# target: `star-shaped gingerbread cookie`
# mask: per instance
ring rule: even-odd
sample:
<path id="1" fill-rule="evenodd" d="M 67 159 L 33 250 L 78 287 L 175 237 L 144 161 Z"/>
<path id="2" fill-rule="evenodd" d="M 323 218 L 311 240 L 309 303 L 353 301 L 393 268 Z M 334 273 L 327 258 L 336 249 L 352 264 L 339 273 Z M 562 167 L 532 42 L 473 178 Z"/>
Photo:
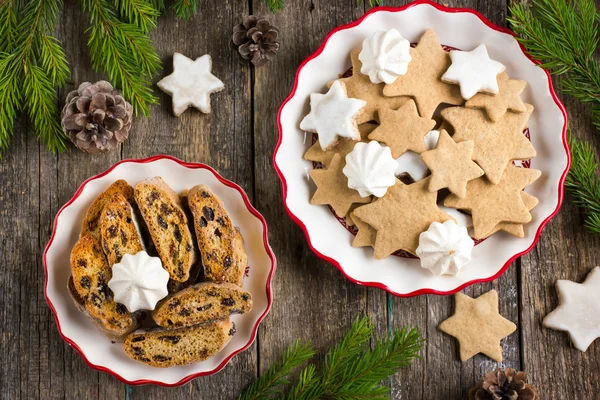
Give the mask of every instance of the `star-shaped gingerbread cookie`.
<path id="1" fill-rule="evenodd" d="M 453 194 L 449 195 L 444 202 L 444 206 L 470 211 L 473 219 L 474 229 L 474 238 L 481 239 L 488 237 L 495 227 L 501 222 L 526 223 L 532 219 L 528 208 L 524 203 L 521 196 L 522 190 L 540 177 L 541 171 L 533 169 L 519 168 L 511 164 L 506 169 L 498 184 L 493 184 L 483 177 L 470 181 L 467 185 L 467 195 L 463 200 Z"/>
<path id="2" fill-rule="evenodd" d="M 193 107 L 204 113 L 210 113 L 211 109 L 210 102 L 210 94 L 224 90 L 224 83 L 211 73 L 212 67 L 212 59 L 208 54 L 193 60 L 179 53 L 174 53 L 173 58 L 173 72 L 158 82 L 157 85 L 161 90 L 172 96 L 172 102 L 173 112 L 175 116 L 180 116 L 188 107 Z"/>
<path id="3" fill-rule="evenodd" d="M 410 98 L 406 97 L 384 97 L 383 93 L 384 83 L 376 84 L 371 82 L 369 76 L 361 73 L 362 64 L 358 57 L 361 50 L 355 50 L 350 53 L 352 68 L 352 76 L 338 80 L 345 84 L 349 97 L 365 100 L 367 103 L 361 115 L 357 116 L 357 123 L 360 124 L 370 121 L 379 121 L 378 111 L 381 109 L 398 109 Z"/>
<path id="4" fill-rule="evenodd" d="M 441 211 L 436 203 L 437 193 L 428 191 L 429 179 L 426 178 L 410 185 L 406 185 L 397 180 L 395 185 L 389 188 L 385 196 L 367 205 L 359 207 L 354 211 L 354 216 L 371 226 L 377 231 L 375 243 L 375 259 L 382 259 L 398 250 L 404 250 L 414 254 L 418 245 L 420 233 L 424 232 L 433 221 L 442 222 L 453 218 Z"/>
<path id="5" fill-rule="evenodd" d="M 317 189 L 310 202 L 311 204 L 330 205 L 338 216 L 343 218 L 348 212 L 354 203 L 367 203 L 372 200 L 368 197 L 364 198 L 360 196 L 358 192 L 348 187 L 348 180 L 342 171 L 345 164 L 340 155 L 336 153 L 327 169 L 314 169 L 310 171 L 310 175 L 317 187 Z"/>
<path id="6" fill-rule="evenodd" d="M 495 233 L 502 230 L 514 236 L 521 238 L 525 236 L 524 226 L 523 224 L 507 222 L 501 222 L 490 232 L 490 236 Z M 525 192 L 521 192 L 521 198 L 526 207 L 530 211 L 538 205 L 539 200 L 535 197 Z"/>
<path id="7" fill-rule="evenodd" d="M 494 122 L 499 121 L 504 115 L 509 110 L 516 113 L 521 113 L 526 111 L 526 107 L 520 96 L 528 83 L 522 80 L 512 79 L 504 72 L 498 76 L 498 81 L 499 93 L 495 95 L 480 93 L 468 100 L 465 105 L 468 108 L 480 108 L 485 110 L 490 120 Z"/>
<path id="8" fill-rule="evenodd" d="M 434 31 L 428 29 L 420 39 L 416 47 L 411 49 L 412 60 L 409 64 L 407 73 L 398 77 L 392 84 L 386 85 L 383 91 L 385 96 L 410 96 L 414 98 L 421 116 L 430 119 L 439 105 L 443 103 L 455 105 L 462 105 L 463 101 L 458 86 L 442 82 L 441 77 L 450 65 L 451 61 L 448 53 L 444 51 Z"/>
<path id="9" fill-rule="evenodd" d="M 467 189 L 467 182 L 482 176 L 484 172 L 476 163 L 472 161 L 472 155 L 474 146 L 474 142 L 470 140 L 457 143 L 451 138 L 445 130 L 441 130 L 436 148 L 425 152 L 421 154 L 421 158 L 431 171 L 431 177 L 429 191 L 437 191 L 444 188 L 448 188 L 449 190 L 460 198 L 465 198 Z"/>
<path id="10" fill-rule="evenodd" d="M 513 160 L 523 160 L 532 158 L 536 156 L 536 151 L 530 141 L 522 133 L 527 126 L 529 118 L 534 108 L 527 103 L 525 112 L 519 114 L 513 113 L 507 113 L 497 122 L 490 121 L 482 110 L 453 107 L 442 110 L 442 116 L 454 129 L 453 139 L 458 142 L 472 139 L 475 143 L 473 158 L 484 171 L 487 178 L 493 183 L 498 183 L 507 165 Z"/>
<path id="11" fill-rule="evenodd" d="M 588 275 L 584 282 L 581 284 L 567 280 L 558 280 L 556 284 L 559 300 L 559 304 L 557 308 L 546 316 L 543 321 L 543 326 L 556 330 L 567 331 L 575 348 L 581 351 L 585 352 L 589 346 L 596 338 L 600 337 L 600 267 L 595 267 Z"/>
<path id="12" fill-rule="evenodd" d="M 352 243 L 352 247 L 364 247 L 368 246 L 373 247 L 375 244 L 376 234 L 376 230 L 368 224 L 364 222 L 357 217 L 352 213 L 353 222 L 357 226 L 358 231 Z"/>
<path id="13" fill-rule="evenodd" d="M 415 103 L 412 99 L 408 101 L 398 110 L 382 109 L 379 111 L 380 119 L 380 125 L 367 137 L 371 140 L 375 140 L 384 143 L 391 148 L 393 158 L 398 158 L 408 150 L 420 153 L 426 151 L 424 136 L 429 133 L 436 123 L 434 119 L 420 117 L 416 107 Z"/>
<path id="14" fill-rule="evenodd" d="M 456 338 L 459 342 L 461 361 L 466 361 L 477 354 L 482 353 L 498 362 L 502 362 L 502 349 L 500 345 L 501 340 L 516 330 L 516 325 L 499 314 L 498 301 L 498 294 L 494 289 L 474 299 L 462 293 L 455 294 L 455 312 L 453 316 L 443 321 L 439 326 L 440 330 Z"/>
<path id="15" fill-rule="evenodd" d="M 328 167 L 335 154 L 339 154 L 345 160 L 346 155 L 352 151 L 354 147 L 358 142 L 354 140 L 343 138 L 338 141 L 338 143 L 328 150 L 323 150 L 317 140 L 307 151 L 304 156 L 305 159 L 310 161 L 319 162 Z M 366 142 L 368 136 L 378 125 L 371 123 L 365 123 L 358 126 L 361 137 L 361 141 Z"/>

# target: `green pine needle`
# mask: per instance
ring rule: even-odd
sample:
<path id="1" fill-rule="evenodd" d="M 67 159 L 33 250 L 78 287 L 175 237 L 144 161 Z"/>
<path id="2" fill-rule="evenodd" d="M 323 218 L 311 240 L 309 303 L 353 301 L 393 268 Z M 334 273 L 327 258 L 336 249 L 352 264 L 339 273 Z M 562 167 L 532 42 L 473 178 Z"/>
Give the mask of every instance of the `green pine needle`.
<path id="1" fill-rule="evenodd" d="M 264 0 L 264 1 L 267 5 L 269 9 L 272 13 L 276 13 L 284 8 L 284 0 Z"/>
<path id="2" fill-rule="evenodd" d="M 197 13 L 197 4 L 198 0 L 175 0 L 171 7 L 172 9 L 179 18 L 185 19 L 189 19 Z"/>
<path id="3" fill-rule="evenodd" d="M 115 6 L 119 12 L 122 20 L 128 23 L 135 25 L 140 29 L 142 33 L 147 33 L 156 28 L 157 19 L 160 15 L 159 7 L 164 7 L 164 4 L 156 4 L 155 2 L 146 0 L 114 0 Z"/>
<path id="4" fill-rule="evenodd" d="M 237 400 L 259 400 L 277 398 L 282 395 L 282 386 L 289 384 L 288 378 L 292 371 L 303 364 L 314 356 L 315 352 L 314 348 L 308 343 L 303 343 L 297 340 L 294 344 L 289 347 L 280 362 L 273 365 L 254 383 L 250 385 L 247 389 Z"/>
<path id="5" fill-rule="evenodd" d="M 377 6 L 381 6 L 384 4 L 384 0 L 368 0 L 369 5 L 372 7 Z M 364 4 L 364 0 L 357 0 L 357 2 L 359 5 L 363 5 Z"/>
<path id="6" fill-rule="evenodd" d="M 574 203 L 579 207 L 583 209 L 585 214 L 585 225 L 593 234 L 600 235 L 600 177 L 598 174 L 598 164 L 596 160 L 593 148 L 590 143 L 580 141 L 575 138 L 569 132 L 569 144 L 571 148 L 572 156 L 572 166 L 566 181 L 566 187 L 574 198 Z"/>
<path id="7" fill-rule="evenodd" d="M 88 46 L 90 50 L 92 65 L 97 69 L 101 68 L 106 71 L 112 83 L 121 89 L 125 98 L 131 103 L 136 113 L 140 112 L 145 115 L 149 114 L 149 104 L 157 104 L 158 100 L 151 88 L 151 78 L 161 69 L 161 62 L 147 34 L 137 25 L 120 21 L 117 17 L 115 9 L 105 0 L 82 0 L 84 8 L 89 14 L 90 21 Z"/>
<path id="8" fill-rule="evenodd" d="M 271 369 L 262 377 L 249 387 L 239 399 L 247 400 L 254 399 L 314 400 L 324 399 L 353 400 L 363 399 L 382 400 L 390 398 L 389 387 L 380 384 L 398 371 L 398 369 L 409 366 L 415 358 L 419 358 L 418 354 L 424 342 L 416 328 L 410 329 L 404 328 L 395 330 L 391 336 L 374 340 L 374 325 L 367 316 L 355 321 L 350 329 L 338 344 L 333 347 L 326 355 L 323 367 L 320 372 L 314 364 L 310 364 L 301 371 L 297 379 L 297 383 L 287 390 L 284 397 L 282 393 L 289 381 L 287 376 L 277 375 L 276 380 Z M 298 345 L 297 341 L 287 352 L 282 363 L 291 361 L 290 351 Z M 294 364 L 294 368 L 306 362 L 310 357 Z M 374 342 L 373 349 L 368 345 Z M 281 370 L 278 363 L 276 371 Z"/>

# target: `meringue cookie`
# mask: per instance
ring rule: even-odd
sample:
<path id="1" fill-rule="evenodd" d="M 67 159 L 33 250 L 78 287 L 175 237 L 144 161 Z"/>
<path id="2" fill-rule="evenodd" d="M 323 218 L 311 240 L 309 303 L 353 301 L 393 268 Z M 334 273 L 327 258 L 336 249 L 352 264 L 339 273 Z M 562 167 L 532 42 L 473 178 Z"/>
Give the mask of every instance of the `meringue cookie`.
<path id="1" fill-rule="evenodd" d="M 326 150 L 336 144 L 340 137 L 348 138 L 359 141 L 361 138 L 355 119 L 365 106 L 367 102 L 359 99 L 349 98 L 344 84 L 336 80 L 326 94 L 314 93 L 310 95 L 310 103 L 311 111 L 301 122 L 300 129 L 318 134 L 318 139 L 322 149 Z"/>
<path id="2" fill-rule="evenodd" d="M 363 46 L 358 59 L 362 62 L 361 73 L 369 76 L 371 82 L 377 84 L 382 83 L 391 84 L 401 75 L 406 74 L 409 62 L 413 59 L 410 54 L 410 44 L 408 40 L 404 39 L 396 29 L 392 29 L 388 31 L 379 31 L 363 41 Z"/>
<path id="3" fill-rule="evenodd" d="M 370 195 L 374 195 L 378 197 L 383 197 L 387 191 L 387 189 L 395 184 L 395 174 L 397 167 L 397 163 L 391 155 L 391 150 L 389 147 L 380 145 L 377 141 L 371 141 L 367 143 L 360 142 L 356 144 L 352 152 L 346 155 L 346 164 L 342 171 L 348 179 L 348 187 L 357 190 L 362 198 Z"/>
<path id="4" fill-rule="evenodd" d="M 112 277 L 108 284 L 109 288 L 113 291 L 115 301 L 124 305 L 131 313 L 140 310 L 154 310 L 156 303 L 168 295 L 167 284 L 169 280 L 169 273 L 163 268 L 161 260 L 156 257 L 150 257 L 144 250 L 134 255 L 129 254 L 125 254 L 120 263 L 114 264 L 112 268 Z"/>
<path id="5" fill-rule="evenodd" d="M 416 250 L 421 262 L 421 267 L 428 269 L 435 275 L 439 276 L 443 274 L 456 275 L 467 264 L 471 261 L 471 254 L 474 246 L 474 242 L 469 236 L 466 227 L 462 226 L 451 220 L 448 220 L 443 223 L 433 222 L 430 226 L 428 230 L 420 234 L 419 241 L 419 245 Z"/>

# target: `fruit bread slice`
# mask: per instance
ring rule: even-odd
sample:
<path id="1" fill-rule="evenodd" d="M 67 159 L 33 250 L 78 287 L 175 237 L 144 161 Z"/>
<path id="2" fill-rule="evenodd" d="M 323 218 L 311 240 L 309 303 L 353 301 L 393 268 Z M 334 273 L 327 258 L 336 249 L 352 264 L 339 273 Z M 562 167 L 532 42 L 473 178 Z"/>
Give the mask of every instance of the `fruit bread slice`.
<path id="1" fill-rule="evenodd" d="M 93 234 L 96 238 L 100 240 L 100 228 L 99 219 L 106 203 L 110 200 L 113 195 L 117 193 L 121 194 L 129 203 L 133 203 L 134 199 L 134 189 L 124 180 L 117 180 L 112 184 L 102 193 L 96 198 L 88 209 L 84 220 L 82 226 L 80 237 L 86 236 L 88 234 Z"/>
<path id="2" fill-rule="evenodd" d="M 120 339 L 125 335 L 136 329 L 138 325 L 137 319 L 127 310 L 125 306 L 114 301 L 113 294 L 108 285 L 113 273 L 107 262 L 99 242 L 92 233 L 80 238 L 73 248 L 70 259 L 73 283 L 73 287 L 78 295 L 77 301 L 83 301 L 85 310 L 99 328 L 112 339 Z"/>
<path id="3" fill-rule="evenodd" d="M 252 295 L 235 284 L 227 283 L 204 282 L 189 287 L 160 302 L 152 313 L 152 317 L 158 325 L 166 328 L 173 327 L 189 326 L 225 318 L 233 314 L 242 314 L 252 310 Z"/>
<path id="4" fill-rule="evenodd" d="M 237 228 L 233 224 L 221 200 L 213 194 L 207 185 L 199 185 L 194 187 L 189 191 L 188 198 L 189 207 L 194 217 L 194 225 L 198 243 L 202 258 L 205 279 L 217 282 L 228 282 L 241 286 L 247 264 L 247 257 L 242 236 Z"/>
<path id="5" fill-rule="evenodd" d="M 225 319 L 202 325 L 172 329 L 157 328 L 147 331 L 134 332 L 127 336 L 123 343 L 123 348 L 128 356 L 137 361 L 151 366 L 164 368 L 179 365 L 185 365 L 205 360 L 217 353 L 228 343 L 235 332 L 235 325 L 229 319 Z"/>
<path id="6" fill-rule="evenodd" d="M 116 192 L 106 204 L 102 212 L 100 219 L 100 229 L 102 245 L 103 249 L 108 261 L 109 266 L 119 263 L 125 254 L 130 254 L 134 255 L 144 250 L 140 234 L 134 222 L 132 208 L 123 195 Z"/>
<path id="7" fill-rule="evenodd" d="M 188 280 L 191 268 L 196 260 L 196 251 L 193 245 L 191 233 L 188 227 L 188 221 L 178 196 L 159 176 L 138 183 L 135 187 L 135 197 L 139 208 L 149 230 L 152 240 L 163 263 L 164 268 L 169 272 L 171 279 L 180 282 L 184 282 Z"/>

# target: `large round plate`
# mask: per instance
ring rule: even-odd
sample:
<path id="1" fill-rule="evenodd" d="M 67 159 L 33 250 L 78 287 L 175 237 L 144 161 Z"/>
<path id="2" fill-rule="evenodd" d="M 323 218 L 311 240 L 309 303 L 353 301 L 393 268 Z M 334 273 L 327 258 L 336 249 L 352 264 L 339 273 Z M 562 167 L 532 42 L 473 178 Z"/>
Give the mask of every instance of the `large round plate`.
<path id="1" fill-rule="evenodd" d="M 566 139 L 567 115 L 553 88 L 549 74 L 539 67 L 537 62 L 527 55 L 510 30 L 494 25 L 474 10 L 448 8 L 426 0 L 421 0 L 400 8 L 382 7 L 373 9 L 356 22 L 336 28 L 327 36 L 319 49 L 302 63 L 298 70 L 293 90 L 280 108 L 278 117 L 279 138 L 273 158 L 274 165 L 282 183 L 284 201 L 289 215 L 304 231 L 310 246 L 317 255 L 335 265 L 344 275 L 357 284 L 378 287 L 398 296 L 412 296 L 422 294 L 452 294 L 474 283 L 496 279 L 506 270 L 513 260 L 531 250 L 538 241 L 543 228 L 558 211 L 563 199 L 564 181 L 570 165 L 570 154 Z M 541 201 L 532 212 L 532 220 L 526 227 L 526 237 L 519 239 L 504 233 L 496 234 L 474 248 L 472 262 L 457 276 L 434 277 L 429 271 L 420 268 L 418 259 L 390 257 L 384 260 L 374 260 L 372 249 L 351 247 L 351 235 L 336 219 L 327 207 L 310 205 L 309 201 L 315 187 L 307 178 L 307 173 L 312 167 L 311 162 L 304 160 L 302 156 L 312 143 L 299 128 L 300 121 L 309 112 L 308 99 L 312 92 L 325 92 L 327 83 L 349 68 L 349 52 L 361 48 L 363 40 L 377 31 L 397 28 L 405 38 L 415 44 L 426 29 L 431 28 L 436 32 L 442 44 L 464 50 L 471 50 L 482 42 L 487 46 L 490 57 L 506 65 L 508 74 L 513 78 L 526 80 L 528 85 L 522 96 L 525 101 L 534 105 L 535 110 L 529 122 L 532 141 L 538 156 L 531 161 L 531 167 L 541 170 L 544 175 L 526 190 Z"/>
<path id="2" fill-rule="evenodd" d="M 272 305 L 271 282 L 276 266 L 276 260 L 268 242 L 267 222 L 252 205 L 243 190 L 236 184 L 225 179 L 207 165 L 184 162 L 169 156 L 157 156 L 146 159 L 121 161 L 105 172 L 85 181 L 70 200 L 62 207 L 56 216 L 52 235 L 43 255 L 43 259 L 46 275 L 45 291 L 46 299 L 55 317 L 59 332 L 66 342 L 76 349 L 90 367 L 107 372 L 128 384 L 146 384 L 150 383 L 168 386 L 181 385 L 196 377 L 213 374 L 221 370 L 232 357 L 248 348 L 256 337 L 258 327 Z M 198 184 L 207 184 L 223 201 L 235 225 L 239 227 L 245 240 L 249 268 L 244 281 L 244 289 L 252 294 L 254 307 L 250 313 L 232 316 L 237 332 L 225 348 L 216 355 L 203 362 L 164 369 L 151 367 L 138 363 L 127 357 L 119 343 L 113 343 L 83 314 L 77 310 L 67 290 L 67 283 L 70 273 L 69 259 L 71 250 L 78 238 L 85 213 L 91 202 L 115 180 L 124 179 L 131 185 L 152 176 L 160 176 L 177 192 L 190 188 Z"/>

